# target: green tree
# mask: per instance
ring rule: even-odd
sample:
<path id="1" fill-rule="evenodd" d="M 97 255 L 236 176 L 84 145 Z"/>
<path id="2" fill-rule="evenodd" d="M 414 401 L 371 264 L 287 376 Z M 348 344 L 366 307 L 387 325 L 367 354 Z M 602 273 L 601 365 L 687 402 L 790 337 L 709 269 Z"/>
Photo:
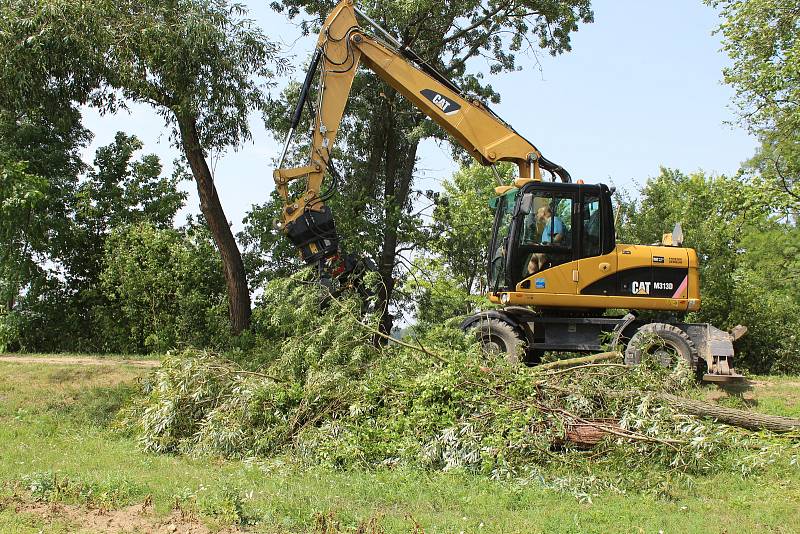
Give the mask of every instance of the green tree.
<path id="1" fill-rule="evenodd" d="M 476 309 L 491 306 L 485 297 L 487 262 L 487 251 L 493 228 L 493 214 L 488 202 L 495 196 L 494 188 L 498 185 L 498 178 L 490 168 L 474 163 L 460 169 L 442 184 L 442 192 L 437 200 L 430 225 L 426 229 L 426 254 L 419 253 L 404 286 L 405 292 L 413 297 L 416 324 L 414 330 L 422 330 L 440 324 L 442 320 L 469 314 Z M 503 163 L 497 166 L 500 181 L 507 183 L 516 171 L 512 164 Z"/>
<path id="2" fill-rule="evenodd" d="M 797 374 L 800 370 L 800 353 L 797 333 L 800 329 L 800 278 L 798 274 L 800 266 L 800 230 L 793 225 L 773 221 L 764 228 L 757 230 L 752 229 L 743 236 L 740 245 L 740 258 L 734 275 L 733 302 L 729 322 L 748 325 L 749 331 L 740 343 L 740 350 L 747 359 L 748 365 L 755 370 L 767 372 Z"/>
<path id="3" fill-rule="evenodd" d="M 453 277 L 466 292 L 480 292 L 485 286 L 485 276 L 487 268 L 487 251 L 492 232 L 493 222 L 493 213 L 489 206 L 489 200 L 495 196 L 494 187 L 498 185 L 497 178 L 490 168 L 474 163 L 467 167 L 462 167 L 454 176 L 443 183 L 442 199 L 434 210 L 429 245 L 430 250 L 438 255 Z M 503 183 L 508 183 L 516 170 L 511 164 L 500 164 L 497 170 Z"/>
<path id="4" fill-rule="evenodd" d="M 184 154 L 196 182 L 202 212 L 222 258 L 228 292 L 230 320 L 235 333 L 248 327 L 251 310 L 249 292 L 241 255 L 220 202 L 207 158 L 210 151 L 222 151 L 249 138 L 248 112 L 264 107 L 263 83 L 272 75 L 266 65 L 275 64 L 276 50 L 259 29 L 255 28 L 241 5 L 218 0 L 133 1 L 13 0 L 0 5 L 0 47 L 5 57 L 0 69 L 0 100 L 21 107 L 43 101 L 87 103 L 111 112 L 131 100 L 152 105 L 172 129 L 173 138 Z"/>
<path id="5" fill-rule="evenodd" d="M 183 231 L 156 228 L 147 222 L 117 228 L 108 239 L 101 280 L 104 295 L 110 299 L 117 314 L 105 317 L 104 331 L 110 350 L 122 352 L 162 352 L 182 344 L 204 347 L 220 342 L 220 318 L 225 312 L 224 281 L 221 263 L 213 253 L 213 245 L 207 230 L 194 224 Z"/>
<path id="6" fill-rule="evenodd" d="M 94 165 L 77 189 L 75 197 L 72 250 L 66 261 L 73 289 L 90 289 L 98 286 L 106 239 L 114 228 L 139 222 L 148 222 L 158 229 L 173 228 L 175 214 L 184 206 L 186 194 L 178 189 L 179 182 L 187 178 L 185 170 L 178 164 L 172 177 L 161 176 L 162 168 L 159 158 L 153 154 L 148 154 L 135 161 L 133 155 L 144 147 L 137 137 L 118 132 L 113 143 L 97 150 L 94 160 Z"/>
<path id="7" fill-rule="evenodd" d="M 378 266 L 382 281 L 381 299 L 385 304 L 393 297 L 397 279 L 402 277 L 397 254 L 418 246 L 414 180 L 419 142 L 426 138 L 446 139 L 444 132 L 374 74 L 363 69 L 355 78 L 351 98 L 339 135 L 339 149 L 335 154 L 345 171 L 339 187 L 341 194 L 332 204 L 345 244 L 352 251 L 368 253 Z M 369 15 L 408 46 L 412 47 L 436 68 L 478 98 L 498 103 L 500 96 L 483 78 L 480 72 L 469 72 L 467 66 L 476 66 L 475 57 L 488 58 L 488 72 L 493 74 L 518 69 L 517 53 L 526 50 L 536 52 L 538 46 L 554 55 L 570 50 L 570 34 L 577 29 L 579 22 L 592 22 L 591 0 L 502 0 L 451 2 L 434 1 L 382 0 L 364 6 Z M 284 0 L 271 4 L 292 18 L 305 14 L 310 16 L 300 24 L 306 32 L 314 31 L 336 3 L 330 0 Z M 281 135 L 288 129 L 287 110 L 292 99 L 289 94 L 267 116 L 271 129 Z M 389 332 L 392 320 L 387 308 L 382 327 Z"/>
<path id="8" fill-rule="evenodd" d="M 719 9 L 723 21 L 717 30 L 723 36 L 723 47 L 733 61 L 732 65 L 724 70 L 724 80 L 736 90 L 735 102 L 740 112 L 741 123 L 758 136 L 762 144 L 754 163 L 759 170 L 792 195 L 795 201 L 800 201 L 800 152 L 800 85 L 800 0 L 705 0 L 708 4 Z"/>
<path id="9" fill-rule="evenodd" d="M 50 113 L 42 106 L 25 109 L 13 109 L 0 105 L 0 157 L 4 171 L 4 190 L 2 194 L 6 205 L 2 223 L 5 229 L 0 283 L 3 287 L 2 303 L 7 310 L 13 309 L 23 291 L 29 299 L 35 299 L 55 283 L 55 272 L 60 266 L 60 260 L 71 247 L 70 207 L 74 205 L 75 193 L 79 176 L 86 168 L 79 154 L 90 138 L 89 132 L 81 126 L 79 113 L 72 105 Z"/>
<path id="10" fill-rule="evenodd" d="M 47 351 L 76 350 L 104 351 L 114 349 L 108 340 L 106 324 L 119 313 L 99 286 L 107 240 L 112 231 L 139 222 L 146 222 L 160 228 L 172 228 L 175 213 L 183 204 L 185 194 L 177 190 L 177 183 L 184 175 L 179 167 L 173 177 L 161 176 L 161 163 L 155 155 L 145 155 L 135 161 L 134 156 L 142 144 L 134 137 L 119 133 L 112 144 L 98 149 L 93 166 L 82 176 L 78 187 L 69 187 L 69 195 L 57 195 L 50 180 L 24 172 L 25 164 L 3 165 L 3 219 L 2 232 L 9 242 L 0 269 L 0 280 L 9 313 L 1 319 L 6 331 L 4 345 L 17 349 Z M 78 176 L 62 180 L 69 184 L 78 181 Z M 52 206 L 59 208 L 51 214 Z"/>
<path id="11" fill-rule="evenodd" d="M 176 212 L 184 205 L 186 194 L 178 189 L 178 183 L 188 177 L 179 162 L 172 176 L 161 176 L 162 168 L 159 158 L 153 154 L 146 154 L 135 160 L 135 153 L 143 147 L 137 137 L 118 132 L 113 143 L 96 150 L 93 167 L 89 170 L 77 189 L 73 208 L 71 246 L 62 261 L 65 267 L 64 297 L 73 311 L 69 325 L 63 325 L 64 330 L 74 332 L 73 338 L 82 346 L 98 351 L 110 350 L 102 341 L 106 336 L 103 325 L 107 323 L 106 314 L 114 314 L 113 307 L 101 289 L 100 276 L 103 269 L 107 241 L 113 230 L 143 221 L 159 229 L 172 229 Z"/>
<path id="12" fill-rule="evenodd" d="M 301 266 L 301 262 L 297 253 L 290 241 L 274 230 L 274 222 L 280 218 L 282 209 L 282 202 L 274 190 L 268 200 L 261 204 L 254 204 L 243 219 L 244 229 L 238 235 L 238 241 L 242 244 L 244 261 L 252 283 L 256 287 L 264 287 L 269 280 L 286 276 Z M 337 221 L 338 227 L 343 226 Z"/>
<path id="13" fill-rule="evenodd" d="M 47 183 L 45 179 L 27 172 L 27 164 L 10 158 L 5 152 L 0 152 L 0 252 L 0 300 L 3 304 L 3 314 L 12 311 L 20 292 L 26 281 L 31 279 L 37 267 L 33 254 L 34 243 L 43 236 L 30 234 L 31 220 L 35 211 L 44 199 Z"/>

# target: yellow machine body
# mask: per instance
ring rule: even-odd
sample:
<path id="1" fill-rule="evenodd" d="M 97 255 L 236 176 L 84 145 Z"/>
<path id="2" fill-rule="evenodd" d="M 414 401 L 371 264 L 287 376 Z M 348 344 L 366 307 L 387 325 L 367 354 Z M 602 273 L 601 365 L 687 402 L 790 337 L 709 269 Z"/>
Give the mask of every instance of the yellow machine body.
<path id="1" fill-rule="evenodd" d="M 490 300 L 498 304 L 528 306 L 539 308 L 554 308 L 641 309 L 683 312 L 698 310 L 700 306 L 700 287 L 697 255 L 694 249 L 675 247 L 619 244 L 611 253 L 567 262 L 533 274 L 518 283 L 514 290 L 490 295 Z M 590 288 L 598 286 L 608 280 L 606 291 L 589 293 Z"/>

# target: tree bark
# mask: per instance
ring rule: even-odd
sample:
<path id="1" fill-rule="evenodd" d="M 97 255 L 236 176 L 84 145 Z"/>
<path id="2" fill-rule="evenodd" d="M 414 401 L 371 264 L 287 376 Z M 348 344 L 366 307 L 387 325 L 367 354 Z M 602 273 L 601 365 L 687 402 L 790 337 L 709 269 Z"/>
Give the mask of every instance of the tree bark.
<path id="1" fill-rule="evenodd" d="M 221 204 L 199 137 L 195 118 L 178 116 L 178 124 L 181 135 L 182 147 L 195 179 L 200 200 L 200 207 L 221 256 L 228 297 L 230 321 L 233 333 L 238 335 L 249 327 L 251 314 L 251 301 L 242 257 Z"/>
<path id="2" fill-rule="evenodd" d="M 398 111 L 394 99 L 383 103 L 383 113 L 377 114 L 374 120 L 378 121 L 383 134 L 382 143 L 378 146 L 384 162 L 384 225 L 378 269 L 382 281 L 378 293 L 378 307 L 381 311 L 380 331 L 388 336 L 391 332 L 394 319 L 389 309 L 395 286 L 394 269 L 399 241 L 399 228 L 402 218 L 402 211 L 407 204 L 412 184 L 418 141 L 408 141 L 405 137 L 405 130 L 398 117 Z M 375 147 L 368 161 L 374 163 Z M 384 343 L 384 339 L 376 335 L 376 342 Z M 421 119 L 421 115 L 415 118 L 414 124 L 418 124 Z M 397 93 L 392 91 L 393 98 L 400 97 Z"/>
<path id="3" fill-rule="evenodd" d="M 609 427 L 617 430 L 622 431 L 616 421 L 604 419 L 602 420 L 588 420 L 587 423 L 573 423 L 566 426 L 563 440 L 556 440 L 553 445 L 559 447 L 564 445 L 568 442 L 579 449 L 586 450 L 591 449 L 605 437 L 613 434 L 602 427 Z M 598 425 L 592 424 L 597 422 Z"/>
<path id="4" fill-rule="evenodd" d="M 713 418 L 722 423 L 751 430 L 769 430 L 775 432 L 787 432 L 800 430 L 800 419 L 762 414 L 753 412 L 723 407 L 718 405 L 696 400 L 684 398 L 669 394 L 663 393 L 657 396 L 682 413 L 695 416 Z"/>
<path id="5" fill-rule="evenodd" d="M 414 141 L 402 157 L 400 164 L 390 175 L 388 166 L 389 154 L 387 154 L 387 178 L 385 190 L 386 198 L 392 200 L 386 202 L 385 208 L 386 224 L 382 243 L 381 258 L 379 265 L 379 272 L 382 282 L 379 294 L 379 305 L 383 312 L 381 319 L 381 330 L 387 334 L 391 333 L 394 318 L 388 309 L 395 288 L 394 269 L 397 257 L 397 250 L 399 239 L 399 228 L 401 216 L 398 212 L 402 211 L 407 203 L 411 184 L 413 177 L 413 171 L 418 143 Z"/>

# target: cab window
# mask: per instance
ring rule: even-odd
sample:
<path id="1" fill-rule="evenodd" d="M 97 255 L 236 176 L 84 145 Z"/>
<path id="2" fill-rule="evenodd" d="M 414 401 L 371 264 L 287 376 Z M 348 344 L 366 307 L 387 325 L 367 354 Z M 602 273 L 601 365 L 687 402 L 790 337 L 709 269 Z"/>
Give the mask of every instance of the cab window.
<path id="1" fill-rule="evenodd" d="M 492 241 L 489 253 L 490 257 L 490 281 L 491 287 L 500 287 L 504 285 L 505 271 L 505 245 L 510 232 L 517 191 L 513 190 L 508 193 L 490 202 L 490 207 L 496 210 L 495 235 Z"/>
<path id="2" fill-rule="evenodd" d="M 600 199 L 596 196 L 585 196 L 582 211 L 583 238 L 581 246 L 581 257 L 587 257 L 596 256 L 601 254 L 601 250 L 602 220 L 600 206 Z"/>
<path id="3" fill-rule="evenodd" d="M 535 196 L 531 213 L 526 214 L 523 224 L 523 230 L 521 234 L 520 245 L 531 245 L 561 247 L 571 248 L 572 227 L 571 229 L 572 198 L 568 197 L 548 196 Z"/>

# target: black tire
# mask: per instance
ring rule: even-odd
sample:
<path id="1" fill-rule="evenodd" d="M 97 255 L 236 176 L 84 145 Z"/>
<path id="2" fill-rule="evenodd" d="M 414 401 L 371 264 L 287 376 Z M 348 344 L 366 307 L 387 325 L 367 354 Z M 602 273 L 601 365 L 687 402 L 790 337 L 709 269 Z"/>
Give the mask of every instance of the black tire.
<path id="1" fill-rule="evenodd" d="M 680 358 L 687 362 L 691 369 L 695 369 L 699 354 L 696 346 L 689 336 L 682 330 L 674 325 L 663 323 L 649 323 L 639 328 L 629 341 L 625 350 L 624 359 L 626 365 L 638 365 L 642 360 L 643 354 L 649 354 L 658 358 L 663 367 L 673 368 L 677 363 L 676 358 Z"/>
<path id="2" fill-rule="evenodd" d="M 476 337 L 481 343 L 484 352 L 487 356 L 496 357 L 501 354 L 505 354 L 505 359 L 510 363 L 517 364 L 520 360 L 520 355 L 524 350 L 524 343 L 522 338 L 512 326 L 505 322 L 498 319 L 490 318 L 480 319 L 474 330 Z"/>

